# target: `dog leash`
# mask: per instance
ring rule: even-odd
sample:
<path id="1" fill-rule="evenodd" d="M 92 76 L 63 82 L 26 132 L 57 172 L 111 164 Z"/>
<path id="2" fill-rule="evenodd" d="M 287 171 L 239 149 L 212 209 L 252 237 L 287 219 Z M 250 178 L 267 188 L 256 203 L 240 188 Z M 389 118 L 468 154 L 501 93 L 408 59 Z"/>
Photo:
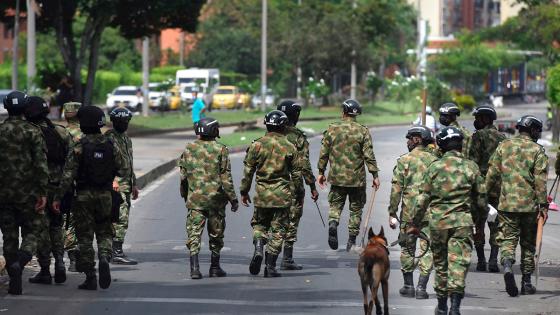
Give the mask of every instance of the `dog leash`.
<path id="1" fill-rule="evenodd" d="M 371 200 L 369 208 L 367 214 L 365 222 L 364 222 L 362 239 L 361 242 L 361 247 L 364 247 L 365 245 L 365 239 L 369 222 L 370 217 L 374 207 L 374 203 L 376 195 L 377 190 L 374 188 L 373 196 Z"/>

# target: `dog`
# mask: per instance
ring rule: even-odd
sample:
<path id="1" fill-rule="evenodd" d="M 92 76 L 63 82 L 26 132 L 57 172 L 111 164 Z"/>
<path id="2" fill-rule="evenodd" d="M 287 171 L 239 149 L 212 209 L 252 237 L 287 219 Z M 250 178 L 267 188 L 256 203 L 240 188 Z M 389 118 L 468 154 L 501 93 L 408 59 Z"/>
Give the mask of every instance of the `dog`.
<path id="1" fill-rule="evenodd" d="M 384 235 L 384 230 L 382 226 L 379 233 L 376 236 L 370 226 L 368 233 L 368 243 L 361 254 L 358 265 L 358 273 L 360 278 L 363 295 L 363 304 L 365 315 L 372 315 L 373 307 L 375 303 L 376 310 L 376 314 L 389 314 L 388 295 L 388 286 L 390 271 L 389 253 L 387 240 Z M 380 284 L 382 285 L 383 301 L 383 312 L 377 295 Z M 368 288 L 371 292 L 372 296 L 372 301 L 368 301 Z"/>

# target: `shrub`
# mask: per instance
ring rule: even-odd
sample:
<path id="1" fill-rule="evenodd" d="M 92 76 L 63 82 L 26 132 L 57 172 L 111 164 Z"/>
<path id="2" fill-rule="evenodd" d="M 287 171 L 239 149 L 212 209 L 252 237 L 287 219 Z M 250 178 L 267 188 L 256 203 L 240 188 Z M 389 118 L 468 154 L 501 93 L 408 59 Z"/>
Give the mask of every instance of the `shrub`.
<path id="1" fill-rule="evenodd" d="M 476 102 L 473 96 L 471 95 L 466 94 L 464 95 L 456 95 L 453 97 L 453 101 L 459 106 L 461 111 L 470 111 L 476 106 Z"/>

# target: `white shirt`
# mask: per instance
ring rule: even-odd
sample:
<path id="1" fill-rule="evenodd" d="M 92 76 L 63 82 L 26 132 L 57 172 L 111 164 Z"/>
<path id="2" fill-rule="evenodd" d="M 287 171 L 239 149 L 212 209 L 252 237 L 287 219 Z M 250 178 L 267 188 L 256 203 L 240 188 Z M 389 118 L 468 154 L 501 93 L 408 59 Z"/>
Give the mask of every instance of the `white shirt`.
<path id="1" fill-rule="evenodd" d="M 435 118 L 431 115 L 426 114 L 426 127 L 429 128 L 434 134 L 437 130 L 437 126 Z M 417 119 L 412 123 L 415 125 L 421 125 L 422 123 L 422 119 L 420 114 Z"/>

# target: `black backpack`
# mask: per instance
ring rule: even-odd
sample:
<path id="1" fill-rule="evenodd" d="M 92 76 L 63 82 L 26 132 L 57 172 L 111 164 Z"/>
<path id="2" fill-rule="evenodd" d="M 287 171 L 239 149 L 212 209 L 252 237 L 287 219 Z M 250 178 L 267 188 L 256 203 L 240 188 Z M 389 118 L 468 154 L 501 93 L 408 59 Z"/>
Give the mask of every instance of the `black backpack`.
<path id="1" fill-rule="evenodd" d="M 54 125 L 49 126 L 40 126 L 47 148 L 47 158 L 48 164 L 60 165 L 64 165 L 65 163 L 68 151 L 68 147 L 60 135 L 56 130 Z"/>
<path id="2" fill-rule="evenodd" d="M 82 147 L 82 153 L 78 179 L 78 189 L 81 185 L 82 187 L 107 190 L 111 189 L 114 178 L 116 174 L 114 160 L 114 149 L 112 141 L 108 139 L 101 142 L 91 142 L 85 137 L 80 140 Z"/>

